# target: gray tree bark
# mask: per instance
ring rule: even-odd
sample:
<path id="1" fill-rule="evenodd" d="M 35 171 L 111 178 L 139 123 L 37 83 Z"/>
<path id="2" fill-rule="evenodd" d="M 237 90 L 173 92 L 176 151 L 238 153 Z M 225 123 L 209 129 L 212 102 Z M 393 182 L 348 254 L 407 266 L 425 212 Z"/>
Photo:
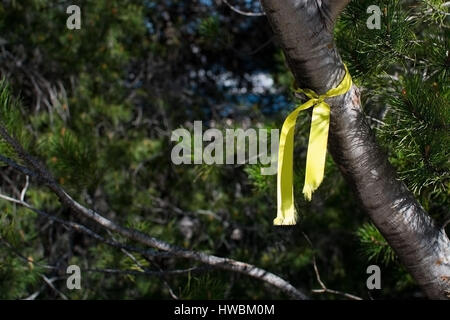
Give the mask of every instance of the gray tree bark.
<path id="1" fill-rule="evenodd" d="M 347 94 L 327 100 L 331 107 L 331 118 L 329 140 L 329 150 L 340 170 L 354 191 L 361 205 L 396 253 L 400 260 L 429 298 L 434 299 L 450 299 L 450 242 L 443 228 L 438 227 L 402 182 L 398 180 L 395 171 L 389 163 L 386 156 L 378 146 L 362 111 L 358 88 L 354 85 Z M 333 28 L 337 17 L 350 0 L 261 0 L 263 8 L 275 34 L 278 38 L 286 57 L 289 67 L 300 87 L 309 88 L 321 94 L 338 85 L 342 79 L 345 72 L 342 61 L 333 40 Z"/>

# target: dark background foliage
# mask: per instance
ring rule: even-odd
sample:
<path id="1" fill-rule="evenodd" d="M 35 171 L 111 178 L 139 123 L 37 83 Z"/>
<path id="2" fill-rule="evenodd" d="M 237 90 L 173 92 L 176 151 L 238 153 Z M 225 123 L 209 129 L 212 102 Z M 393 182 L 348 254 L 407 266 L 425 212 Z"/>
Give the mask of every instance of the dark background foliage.
<path id="1" fill-rule="evenodd" d="M 248 17 L 237 14 L 221 1 L 131 0 L 67 1 L 32 0 L 2 0 L 0 4 L 0 74 L 10 85 L 2 84 L 1 119 L 29 152 L 45 162 L 57 179 L 77 200 L 117 221 L 174 244 L 252 263 L 281 276 L 306 292 L 319 287 L 313 267 L 314 256 L 321 276 L 327 287 L 369 298 L 423 298 L 422 293 L 401 266 L 389 246 L 358 205 L 331 158 L 327 159 L 326 178 L 310 204 L 300 195 L 308 135 L 308 115 L 302 116 L 297 129 L 295 163 L 297 205 L 301 217 L 299 225 L 288 230 L 271 226 L 276 212 L 276 176 L 261 176 L 259 165 L 174 165 L 171 161 L 171 132 L 180 127 L 192 130 L 194 120 L 202 120 L 204 128 L 280 128 L 284 118 L 297 102 L 291 93 L 292 79 L 265 17 Z M 352 1 L 340 19 L 336 31 L 337 44 L 356 84 L 360 86 L 367 116 L 399 174 L 428 212 L 442 224 L 449 218 L 450 148 L 448 9 L 441 1 L 377 1 L 383 13 L 381 30 L 369 30 L 366 25 L 368 7 L 373 1 Z M 25 298 L 38 291 L 40 299 L 62 298 L 60 292 L 72 299 L 170 298 L 171 294 L 186 299 L 285 298 L 282 294 L 252 279 L 234 273 L 209 269 L 176 276 L 158 276 L 121 273 L 110 274 L 98 270 L 168 270 L 191 267 L 192 263 L 172 258 L 162 257 L 150 261 L 138 255 L 131 256 L 0 199 L 0 298 Z M 26 198 L 33 206 L 65 219 L 91 223 L 69 213 L 48 190 L 32 182 Z M 6 166 L 0 166 L 1 194 L 19 196 L 26 178 Z M 83 271 L 82 290 L 69 291 L 65 286 L 66 266 L 77 263 Z M 382 290 L 368 292 L 366 285 L 366 267 L 377 263 L 382 269 Z M 66 9 L 69 4 L 78 4 L 82 11 L 82 30 L 68 30 Z M 231 1 L 244 11 L 260 12 L 258 1 Z M 316 299 L 335 299 L 341 297 L 327 294 L 312 294 Z M 1 140 L 0 154 L 15 156 Z M 45 284 L 43 276 L 52 280 L 56 290 Z"/>

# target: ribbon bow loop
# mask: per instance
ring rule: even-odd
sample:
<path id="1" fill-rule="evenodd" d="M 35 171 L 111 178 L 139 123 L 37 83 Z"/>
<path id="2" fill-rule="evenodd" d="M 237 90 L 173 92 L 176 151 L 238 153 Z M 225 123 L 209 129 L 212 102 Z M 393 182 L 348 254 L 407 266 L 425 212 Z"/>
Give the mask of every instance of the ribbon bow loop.
<path id="1" fill-rule="evenodd" d="M 310 201 L 312 197 L 312 193 L 318 188 L 323 179 L 324 173 L 330 117 L 330 107 L 325 101 L 326 98 L 333 97 L 344 94 L 351 88 L 352 84 L 351 77 L 345 65 L 344 65 L 346 73 L 339 86 L 330 90 L 325 95 L 319 95 L 312 90 L 308 89 L 297 89 L 296 92 L 305 94 L 310 100 L 299 106 L 287 117 L 283 125 L 280 137 L 278 160 L 277 187 L 277 201 L 278 205 L 277 216 L 274 221 L 274 225 L 292 225 L 296 224 L 297 216 L 294 205 L 293 178 L 293 165 L 294 131 L 297 117 L 300 111 L 313 107 L 311 125 L 306 162 L 306 172 L 303 193 L 306 199 Z"/>
<path id="2" fill-rule="evenodd" d="M 321 97 L 313 91 L 309 89 L 305 89 L 299 88 L 294 92 L 301 93 L 305 94 L 308 98 L 313 99 L 318 99 Z"/>

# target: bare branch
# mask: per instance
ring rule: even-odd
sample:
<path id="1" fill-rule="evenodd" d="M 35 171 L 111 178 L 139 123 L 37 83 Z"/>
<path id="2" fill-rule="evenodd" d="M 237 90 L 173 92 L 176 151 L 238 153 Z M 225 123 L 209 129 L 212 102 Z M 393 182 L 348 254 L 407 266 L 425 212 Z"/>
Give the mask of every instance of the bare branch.
<path id="1" fill-rule="evenodd" d="M 85 226 L 78 223 L 61 219 L 29 205 L 29 204 L 2 194 L 0 194 L 0 199 L 2 199 L 22 206 L 50 220 L 61 224 L 75 231 L 83 233 L 95 239 L 113 247 L 121 249 L 125 249 L 131 251 L 136 252 L 148 257 L 171 257 L 171 254 L 166 252 L 159 252 L 152 249 L 145 249 L 129 246 L 116 241 L 112 241 L 107 239 L 91 230 Z"/>
<path id="2" fill-rule="evenodd" d="M 73 199 L 58 185 L 54 184 L 48 186 L 60 199 L 62 203 L 68 206 L 76 212 L 94 221 L 98 224 L 106 229 L 116 232 L 125 237 L 151 247 L 172 253 L 176 257 L 198 261 L 215 267 L 241 273 L 268 283 L 278 288 L 293 298 L 298 299 L 307 299 L 307 296 L 283 279 L 265 270 L 256 267 L 250 264 L 226 258 L 219 257 L 178 247 L 153 237 L 147 235 L 137 230 L 126 228 L 119 225 L 92 210 L 85 207 Z"/>
<path id="3" fill-rule="evenodd" d="M 249 17 L 256 17 L 265 16 L 265 14 L 264 12 L 260 12 L 256 13 L 252 12 L 243 11 L 237 8 L 229 3 L 228 0 L 222 0 L 222 2 L 226 4 L 231 10 L 241 15 Z"/>
<path id="4" fill-rule="evenodd" d="M 82 272 L 88 272 L 103 273 L 109 274 L 132 275 L 149 275 L 153 276 L 174 275 L 181 275 L 196 272 L 209 270 L 209 268 L 196 267 L 192 267 L 192 268 L 176 270 L 157 271 L 147 270 L 138 271 L 136 270 L 129 270 L 107 269 L 83 269 Z"/>
<path id="5" fill-rule="evenodd" d="M 11 167 L 28 176 L 34 177 L 35 178 L 40 179 L 39 175 L 25 167 L 18 164 L 16 162 L 9 158 L 2 155 L 0 155 L 0 161 L 4 162 L 5 163 Z"/>
<path id="6" fill-rule="evenodd" d="M 316 262 L 316 258 L 314 253 L 313 258 L 313 265 L 317 281 L 321 287 L 321 289 L 316 289 L 311 291 L 314 293 L 327 293 L 344 296 L 345 297 L 354 300 L 363 300 L 363 299 L 357 296 L 347 293 L 331 289 L 328 289 L 324 283 L 321 279 L 319 271 Z M 303 235 L 306 240 L 312 249 L 314 250 L 314 247 L 311 241 L 307 235 L 303 232 L 302 233 Z"/>
<path id="7" fill-rule="evenodd" d="M 17 188 L 16 183 L 17 182 L 13 182 L 8 176 L 6 172 L 3 172 L 6 170 L 2 170 L 0 171 L 1 179 L 3 180 L 7 183 L 12 190 L 12 192 L 18 196 L 20 196 L 20 190 Z"/>
<path id="8" fill-rule="evenodd" d="M 124 227 L 110 220 L 93 210 L 85 207 L 68 195 L 62 187 L 57 184 L 52 176 L 39 161 L 27 154 L 19 143 L 12 137 L 8 133 L 4 127 L 0 124 L 0 134 L 8 144 L 10 144 L 19 156 L 34 169 L 35 169 L 42 180 L 58 197 L 62 203 L 67 206 L 75 212 L 90 219 L 103 228 L 117 233 L 129 239 L 150 247 L 167 252 L 176 257 L 197 261 L 214 267 L 235 272 L 241 273 L 265 282 L 279 289 L 290 297 L 294 299 L 304 300 L 309 298 L 305 294 L 280 277 L 263 269 L 257 267 L 247 263 L 226 258 L 219 257 L 178 247 L 148 235 L 137 230 Z M 0 194 L 0 198 L 20 204 L 34 211 L 40 212 L 23 202 Z M 26 168 L 19 166 L 11 160 L 6 158 L 8 160 L 7 164 L 12 163 L 13 167 L 22 172 L 33 172 Z M 81 228 L 86 232 L 88 232 L 84 226 L 77 224 L 74 227 Z"/>
<path id="9" fill-rule="evenodd" d="M 317 266 L 315 256 L 313 259 L 313 265 L 317 280 L 319 283 L 322 289 L 315 289 L 311 291 L 314 293 L 327 293 L 344 296 L 345 297 L 354 300 L 363 300 L 363 299 L 357 296 L 347 293 L 331 289 L 328 289 L 321 279 L 320 276 Z"/>
<path id="10" fill-rule="evenodd" d="M 44 275 L 42 275 L 42 277 L 46 284 L 52 289 L 64 300 L 69 300 L 67 296 L 57 289 L 53 284 L 54 281 L 52 281 L 49 279 Z"/>
<path id="11" fill-rule="evenodd" d="M 29 296 L 21 300 L 34 300 L 43 292 L 45 288 L 48 283 L 53 284 L 53 282 L 54 282 L 61 279 L 60 277 L 53 277 L 49 279 L 47 278 L 46 284 L 40 287 L 40 289 Z"/>
<path id="12" fill-rule="evenodd" d="M 44 289 L 45 286 L 41 287 L 40 289 L 29 296 L 23 299 L 24 300 L 35 300 L 40 294 Z"/>
<path id="13" fill-rule="evenodd" d="M 169 270 L 164 271 L 158 266 L 159 271 L 148 270 L 143 267 L 132 254 L 122 248 L 121 250 L 127 253 L 128 256 L 138 265 L 141 270 L 129 270 L 107 269 L 82 269 L 82 272 L 94 272 L 119 275 L 147 275 L 160 277 L 164 284 L 167 288 L 171 297 L 177 300 L 179 299 L 174 292 L 165 278 L 165 276 L 172 275 L 182 275 L 188 273 L 194 273 L 207 271 L 211 268 L 205 267 L 192 267 L 187 269 Z M 0 241 L 18 257 L 28 263 L 34 263 L 33 261 L 23 255 L 6 240 L 0 237 Z M 68 298 L 64 295 L 53 286 L 53 282 L 57 280 L 63 279 L 66 277 L 56 277 L 49 279 L 44 275 L 41 275 L 45 282 L 65 300 Z M 23 300 L 35 300 L 44 289 L 45 285 L 40 288 L 40 289 Z M 48 269 L 55 270 L 59 268 L 52 266 L 44 265 L 37 263 L 35 264 L 39 266 Z"/>
<path id="14" fill-rule="evenodd" d="M 24 187 L 22 191 L 20 196 L 20 200 L 23 202 L 25 198 L 25 196 L 29 186 L 29 177 L 30 176 L 26 175 L 26 182 Z"/>

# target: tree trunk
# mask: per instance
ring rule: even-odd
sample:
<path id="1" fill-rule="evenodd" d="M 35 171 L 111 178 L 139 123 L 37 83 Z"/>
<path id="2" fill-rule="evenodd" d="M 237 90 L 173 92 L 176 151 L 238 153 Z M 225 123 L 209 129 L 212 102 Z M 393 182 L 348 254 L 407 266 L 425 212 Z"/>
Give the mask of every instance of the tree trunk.
<path id="1" fill-rule="evenodd" d="M 450 299 L 450 242 L 444 230 L 438 227 L 402 182 L 397 177 L 386 156 L 377 144 L 362 111 L 357 87 L 353 85 L 352 89 L 345 95 L 330 99 L 331 115 L 329 142 L 329 150 L 344 176 L 354 191 L 361 205 L 394 250 L 404 265 L 429 298 L 436 299 Z M 338 15 L 350 0 L 260 0 L 269 21 L 284 51 L 289 67 L 301 87 L 309 88 L 321 94 L 338 85 L 345 72 L 342 61 L 334 44 L 332 31 Z"/>

